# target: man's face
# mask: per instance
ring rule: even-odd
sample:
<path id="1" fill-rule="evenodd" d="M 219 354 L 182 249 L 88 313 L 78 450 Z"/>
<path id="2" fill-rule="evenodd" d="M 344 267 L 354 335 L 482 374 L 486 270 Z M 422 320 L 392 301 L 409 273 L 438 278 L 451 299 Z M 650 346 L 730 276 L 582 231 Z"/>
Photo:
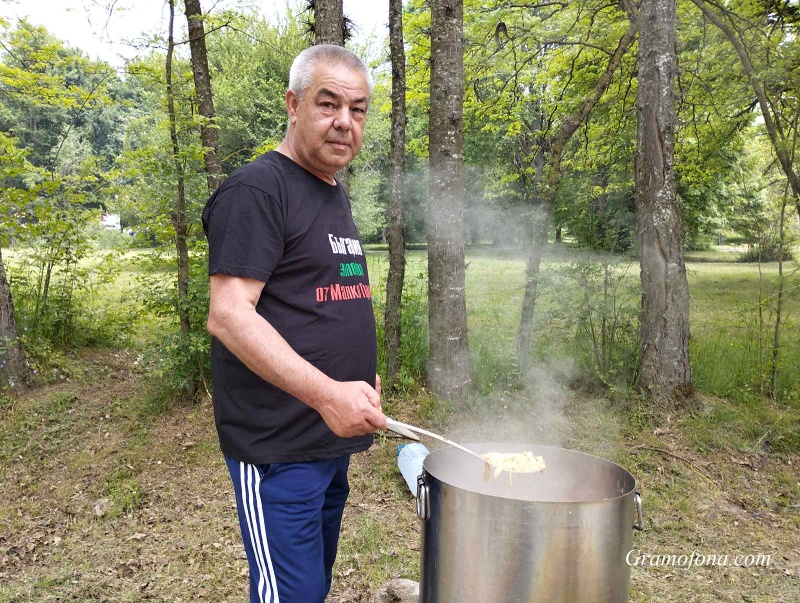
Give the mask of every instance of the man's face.
<path id="1" fill-rule="evenodd" d="M 336 172 L 346 166 L 360 151 L 369 100 L 369 87 L 363 75 L 342 66 L 319 63 L 302 99 L 291 90 L 286 92 L 286 103 L 292 130 L 289 138 L 295 160 L 317 176 L 330 181 Z"/>

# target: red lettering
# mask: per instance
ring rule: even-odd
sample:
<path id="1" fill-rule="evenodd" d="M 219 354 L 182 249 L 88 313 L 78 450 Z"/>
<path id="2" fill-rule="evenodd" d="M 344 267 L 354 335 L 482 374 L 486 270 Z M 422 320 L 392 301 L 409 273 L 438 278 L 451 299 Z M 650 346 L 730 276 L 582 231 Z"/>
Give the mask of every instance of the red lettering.
<path id="1" fill-rule="evenodd" d="M 344 301 L 360 299 L 371 299 L 371 286 L 361 283 L 353 285 L 343 285 L 334 283 L 327 287 L 316 288 L 316 298 L 317 302 L 329 301 Z"/>

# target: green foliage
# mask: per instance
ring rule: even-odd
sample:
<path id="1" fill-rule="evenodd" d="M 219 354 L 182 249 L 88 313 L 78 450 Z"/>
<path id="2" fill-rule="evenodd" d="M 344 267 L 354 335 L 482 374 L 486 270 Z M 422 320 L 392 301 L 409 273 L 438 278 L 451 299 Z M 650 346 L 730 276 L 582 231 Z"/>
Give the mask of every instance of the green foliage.
<path id="1" fill-rule="evenodd" d="M 0 182 L 4 183 L 0 201 L 0 237 L 6 246 L 12 241 L 21 251 L 20 261 L 10 278 L 22 341 L 35 365 L 48 366 L 61 351 L 87 344 L 106 344 L 118 341 L 120 312 L 95 311 L 98 291 L 113 278 L 116 270 L 110 257 L 100 259 L 96 265 L 86 261 L 94 241 L 89 225 L 97 221 L 101 199 L 108 194 L 107 156 L 114 152 L 115 129 L 120 115 L 103 123 L 104 109 L 121 99 L 109 95 L 112 86 L 122 86 L 114 71 L 105 63 L 93 63 L 48 34 L 43 28 L 34 28 L 22 20 L 14 31 L 1 31 L 4 52 L 0 64 L 0 76 L 7 99 L 0 111 Z"/>
<path id="2" fill-rule="evenodd" d="M 409 269 L 406 274 L 401 311 L 401 327 L 400 366 L 396 382 L 391 387 L 398 392 L 409 392 L 423 385 L 428 354 L 427 293 L 427 275 L 423 272 L 412 273 Z M 385 311 L 385 303 L 376 295 L 373 299 L 373 305 L 375 310 L 378 348 L 378 372 L 386 375 L 386 357 L 384 343 L 383 319 Z"/>
<path id="3" fill-rule="evenodd" d="M 695 265 L 690 273 L 690 288 L 692 292 L 692 336 L 690 342 L 690 351 L 694 384 L 700 391 L 738 402 L 760 401 L 767 392 L 775 315 L 777 270 L 775 264 L 761 266 L 761 277 L 757 265 L 708 263 Z M 785 275 L 785 294 L 776 400 L 794 404 L 800 397 L 800 377 L 795 369 L 800 348 L 800 332 L 796 319 L 797 288 L 789 276 Z"/>
<path id="4" fill-rule="evenodd" d="M 200 226 L 200 214 L 208 193 L 203 164 L 203 150 L 198 132 L 200 121 L 188 99 L 193 98 L 193 82 L 188 62 L 175 60 L 173 83 L 176 97 L 176 126 L 185 181 L 185 196 L 188 227 L 189 267 L 188 299 L 180 300 L 178 295 L 176 234 L 173 218 L 177 201 L 177 173 L 170 140 L 162 57 L 153 54 L 129 66 L 129 77 L 136 81 L 148 110 L 131 122 L 126 132 L 123 149 L 117 160 L 118 185 L 116 205 L 126 225 L 134 229 L 140 245 L 155 245 L 153 253 L 140 256 L 141 273 L 137 280 L 136 298 L 146 312 L 154 316 L 160 329 L 159 335 L 148 342 L 150 356 L 156 358 L 161 383 L 173 391 L 185 391 L 189 374 L 207 382 L 210 342 L 205 326 L 208 305 L 207 260 L 205 242 Z M 188 310 L 190 329 L 189 334 L 180 334 L 179 317 L 182 310 Z"/>
<path id="5" fill-rule="evenodd" d="M 794 253 L 790 247 L 781 249 L 780 240 L 776 232 L 766 232 L 758 240 L 739 256 L 739 261 L 744 263 L 759 262 L 777 262 L 781 256 L 784 261 L 789 261 L 794 259 Z"/>
<path id="6" fill-rule="evenodd" d="M 577 285 L 577 297 L 571 306 L 575 323 L 574 343 L 579 363 L 610 389 L 626 390 L 633 381 L 638 361 L 638 308 L 639 298 L 629 276 L 631 261 L 622 262 L 611 256 L 592 258 L 573 263 L 565 267 L 567 277 Z"/>
<path id="7" fill-rule="evenodd" d="M 175 392 L 185 391 L 188 374 L 195 375 L 210 390 L 210 338 L 206 329 L 209 296 L 207 270 L 208 262 L 206 249 L 198 242 L 197 248 L 190 253 L 188 298 L 182 307 L 178 294 L 174 252 L 159 248 L 141 258 L 140 263 L 141 271 L 136 280 L 138 286 L 135 296 L 146 312 L 155 317 L 151 323 L 154 328 L 147 339 L 147 356 L 154 368 L 154 375 L 167 390 Z M 179 310 L 184 307 L 189 310 L 190 328 L 188 336 L 181 334 L 178 328 Z"/>
<path id="8" fill-rule="evenodd" d="M 21 147 L 29 149 L 31 162 L 38 167 L 53 169 L 66 138 L 71 135 L 85 141 L 91 152 L 105 162 L 119 150 L 119 135 L 129 104 L 136 96 L 134 90 L 126 86 L 107 63 L 90 61 L 78 50 L 68 47 L 41 27 L 34 27 L 22 19 L 13 31 L 1 31 L 4 51 L 0 59 L 0 78 L 5 94 L 0 113 L 0 129 L 19 139 Z"/>
<path id="9" fill-rule="evenodd" d="M 57 352 L 84 346 L 112 346 L 124 344 L 131 334 L 139 308 L 124 303 L 124 294 L 115 293 L 115 282 L 121 271 L 118 255 L 112 251 L 71 260 L 51 269 L 46 298 L 42 290 L 47 280 L 47 265 L 36 260 L 41 252 L 38 248 L 28 248 L 16 261 L 11 283 L 22 341 L 31 360 L 43 367 L 56 361 Z"/>
<path id="10" fill-rule="evenodd" d="M 126 465 L 115 469 L 105 480 L 103 494 L 111 500 L 112 504 L 109 511 L 109 517 L 118 517 L 123 514 L 128 514 L 141 507 L 143 500 L 142 488 L 133 469 Z"/>
<path id="11" fill-rule="evenodd" d="M 265 151 L 264 144 L 273 149 L 283 137 L 287 124 L 284 94 L 288 86 L 289 68 L 294 57 L 308 45 L 302 26 L 287 6 L 286 12 L 276 22 L 267 21 L 264 17 L 249 13 L 233 16 L 230 26 L 207 37 L 209 64 L 214 91 L 214 99 L 220 136 L 219 141 L 224 170 L 228 174 L 254 156 L 257 150 Z"/>

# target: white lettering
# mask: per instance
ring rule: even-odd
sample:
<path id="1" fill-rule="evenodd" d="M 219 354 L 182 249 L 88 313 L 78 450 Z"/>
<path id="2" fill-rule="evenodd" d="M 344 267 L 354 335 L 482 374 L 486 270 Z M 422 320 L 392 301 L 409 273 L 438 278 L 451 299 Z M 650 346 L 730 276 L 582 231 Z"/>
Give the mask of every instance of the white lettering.
<path id="1" fill-rule="evenodd" d="M 689 569 L 693 567 L 710 566 L 726 567 L 730 565 L 737 567 L 769 567 L 771 563 L 771 555 L 757 554 L 739 554 L 730 559 L 728 554 L 702 554 L 695 550 L 688 554 L 655 554 L 643 553 L 638 549 L 632 549 L 627 554 L 625 558 L 627 565 L 635 567 L 648 565 L 652 567 L 668 566 L 675 567 L 683 567 Z M 367 296 L 369 298 L 369 288 L 365 285 Z"/>
<path id="2" fill-rule="evenodd" d="M 337 237 L 329 232 L 328 237 L 329 243 L 334 254 L 362 256 L 364 255 L 362 247 L 359 240 L 343 237 Z"/>

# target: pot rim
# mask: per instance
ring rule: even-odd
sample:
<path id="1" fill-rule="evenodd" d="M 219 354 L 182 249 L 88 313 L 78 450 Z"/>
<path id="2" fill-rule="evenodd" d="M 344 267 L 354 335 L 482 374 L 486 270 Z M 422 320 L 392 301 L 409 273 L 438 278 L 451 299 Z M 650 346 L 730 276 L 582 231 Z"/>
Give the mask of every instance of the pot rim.
<path id="1" fill-rule="evenodd" d="M 533 448 L 555 450 L 585 457 L 593 461 L 611 465 L 628 477 L 632 482 L 632 486 L 626 491 L 618 495 L 594 500 L 576 501 L 541 500 L 510 497 L 478 491 L 463 485 L 458 485 L 439 477 L 428 468 L 428 459 L 433 455 L 441 451 L 459 452 L 457 450 L 445 446 L 431 451 L 423 461 L 423 473 L 450 487 L 484 497 L 506 501 L 512 501 L 526 504 L 547 505 L 574 505 L 581 506 L 607 503 L 635 496 L 639 491 L 639 483 L 632 473 L 620 465 L 602 457 L 579 451 L 560 447 L 527 443 L 513 442 L 470 442 L 463 445 L 473 450 L 477 447 L 490 446 L 517 446 L 527 450 Z"/>

